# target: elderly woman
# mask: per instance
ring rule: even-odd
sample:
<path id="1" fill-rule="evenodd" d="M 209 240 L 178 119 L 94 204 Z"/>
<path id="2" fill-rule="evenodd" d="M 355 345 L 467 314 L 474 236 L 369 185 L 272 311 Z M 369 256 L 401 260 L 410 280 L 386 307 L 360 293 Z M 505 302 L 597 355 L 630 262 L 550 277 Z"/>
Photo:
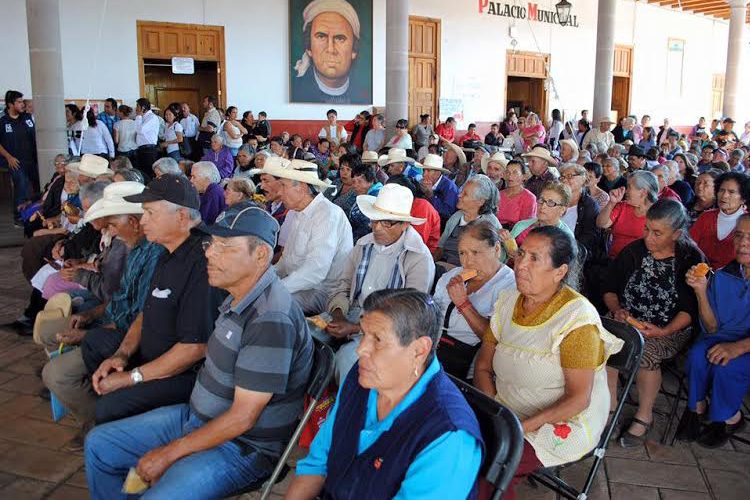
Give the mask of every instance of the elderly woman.
<path id="1" fill-rule="evenodd" d="M 722 173 L 720 170 L 710 169 L 698 175 L 695 185 L 695 196 L 690 204 L 686 206 L 692 226 L 703 212 L 716 208 L 716 203 L 715 182 Z"/>
<path id="2" fill-rule="evenodd" d="M 207 161 L 213 163 L 217 169 L 221 179 L 227 178 L 231 177 L 234 169 L 234 159 L 230 150 L 224 144 L 224 140 L 220 134 L 214 134 L 211 138 L 210 148 L 201 159 L 201 162 Z"/>
<path id="3" fill-rule="evenodd" d="M 571 197 L 566 211 L 562 217 L 562 221 L 573 231 L 577 242 L 586 249 L 586 255 L 580 260 L 585 261 L 597 254 L 603 253 L 599 250 L 602 245 L 600 230 L 596 227 L 596 219 L 599 214 L 599 207 L 596 201 L 586 193 L 585 188 L 588 178 L 586 169 L 575 163 L 565 163 L 560 168 L 560 180 L 571 190 Z"/>
<path id="4" fill-rule="evenodd" d="M 698 310 L 704 334 L 690 350 L 686 367 L 688 382 L 688 405 L 678 425 L 676 436 L 680 440 L 695 441 L 708 448 L 722 447 L 733 434 L 745 426 L 741 410 L 744 396 L 750 391 L 750 296 L 747 292 L 747 285 L 750 279 L 750 215 L 744 214 L 737 221 L 733 241 L 735 259 L 711 277 L 697 273 L 695 268 L 691 268 L 686 277 L 687 285 L 694 289 L 698 302 Z M 701 433 L 701 418 L 708 416 L 708 424 Z M 705 400 L 710 395 L 710 406 Z"/>
<path id="5" fill-rule="evenodd" d="M 405 119 L 401 119 L 396 122 L 395 129 L 395 135 L 388 141 L 384 145 L 385 148 L 398 148 L 406 150 L 413 150 L 413 141 L 411 135 L 409 135 L 408 126 L 408 121 Z"/>
<path id="6" fill-rule="evenodd" d="M 53 163 L 54 171 L 52 177 L 46 186 L 40 200 L 22 211 L 22 218 L 24 222 L 24 233 L 26 237 L 31 237 L 35 231 L 44 227 L 47 219 L 51 219 L 59 216 L 61 212 L 62 204 L 65 200 L 63 198 L 64 185 L 66 181 L 66 167 L 68 163 L 66 155 L 59 154 L 54 157 Z"/>
<path id="7" fill-rule="evenodd" d="M 596 202 L 600 210 L 604 208 L 609 201 L 609 194 L 603 190 L 598 186 L 603 174 L 603 170 L 601 164 L 594 162 L 585 162 L 583 165 L 587 173 L 587 178 L 586 185 L 589 194 Z"/>
<path id="8" fill-rule="evenodd" d="M 679 196 L 681 202 L 686 206 L 691 203 L 695 193 L 689 183 L 682 179 L 678 162 L 674 160 L 669 160 L 663 163 L 663 167 L 669 169 L 670 178 L 670 182 L 667 187 Z"/>
<path id="9" fill-rule="evenodd" d="M 357 351 L 359 361 L 340 388 L 335 404 L 312 443 L 308 456 L 297 463 L 296 475 L 287 493 L 287 499 L 338 498 L 468 498 L 476 496 L 476 480 L 482 457 L 482 439 L 476 418 L 463 397 L 441 368 L 435 353 L 442 319 L 439 308 L 430 296 L 412 289 L 388 289 L 372 293 L 365 301 L 360 325 L 363 335 Z"/>
<path id="10" fill-rule="evenodd" d="M 254 159 L 255 154 L 248 145 L 242 145 L 239 149 L 235 158 L 236 162 L 236 166 L 234 172 L 233 177 L 241 177 L 250 178 L 253 174 L 252 170 L 255 168 Z"/>
<path id="11" fill-rule="evenodd" d="M 734 247 L 733 243 L 734 231 L 737 221 L 747 210 L 747 203 L 750 198 L 750 181 L 746 175 L 734 172 L 727 172 L 718 177 L 715 182 L 716 190 L 716 200 L 718 208 L 705 211 L 697 220 L 690 230 L 690 235 L 707 257 L 708 262 L 713 269 L 718 269 L 726 265 L 734 259 Z"/>
<path id="12" fill-rule="evenodd" d="M 671 199 L 682 203 L 681 197 L 669 187 L 672 182 L 672 171 L 666 163 L 664 164 L 657 165 L 651 168 L 651 172 L 657 177 L 658 184 L 659 186 L 658 199 Z"/>
<path id="13" fill-rule="evenodd" d="M 199 193 L 200 201 L 200 210 L 202 221 L 206 224 L 213 224 L 217 216 L 226 209 L 225 205 L 224 194 L 221 185 L 221 179 L 218 171 L 215 165 L 209 161 L 196 162 L 192 167 L 190 181 Z"/>
<path id="14" fill-rule="evenodd" d="M 588 300 L 575 291 L 577 247 L 570 234 L 558 228 L 547 226 L 534 229 L 524 241 L 516 261 L 516 288 L 500 291 L 490 322 L 490 329 L 483 338 L 475 369 L 474 383 L 477 388 L 506 405 L 521 419 L 525 435 L 524 451 L 514 482 L 522 476 L 542 467 L 552 467 L 577 460 L 596 446 L 606 423 L 610 399 L 604 367 L 608 357 L 622 348 L 622 342 L 604 329 L 598 313 Z"/>
<path id="15" fill-rule="evenodd" d="M 183 173 L 179 166 L 178 162 L 174 159 L 170 157 L 164 157 L 159 159 L 154 163 L 152 167 L 154 172 L 155 177 L 158 178 L 165 174 L 176 175 L 183 175 Z"/>
<path id="16" fill-rule="evenodd" d="M 627 183 L 627 188 L 618 188 L 609 192 L 610 199 L 608 204 L 601 210 L 597 220 L 597 226 L 602 229 L 609 229 L 611 236 L 611 243 L 608 255 L 610 259 L 616 258 L 620 251 L 630 243 L 643 237 L 646 220 L 646 212 L 658 199 L 659 185 L 656 176 L 650 172 L 640 170 L 632 173 L 629 177 Z M 623 200 L 627 192 L 627 200 Z"/>
<path id="17" fill-rule="evenodd" d="M 462 149 L 452 143 L 443 142 L 446 148 L 443 154 L 443 167 L 452 173 L 448 176 L 452 179 L 455 179 L 458 174 L 464 169 L 467 162 L 466 156 Z"/>
<path id="18" fill-rule="evenodd" d="M 254 202 L 255 186 L 251 179 L 245 178 L 238 178 L 236 177 L 228 180 L 224 188 L 224 200 L 227 208 L 239 203 L 250 203 Z"/>
<path id="19" fill-rule="evenodd" d="M 514 225 L 511 231 L 503 230 L 499 233 L 507 253 L 507 257 L 515 259 L 518 255 L 518 249 L 530 232 L 537 227 L 551 226 L 559 228 L 574 238 L 574 231 L 561 219 L 566 212 L 572 196 L 569 188 L 564 184 L 554 181 L 549 181 L 543 185 L 537 203 L 537 216 L 520 221 Z M 516 241 L 515 249 L 509 244 L 511 239 Z"/>
<path id="20" fill-rule="evenodd" d="M 478 174 L 467 181 L 459 195 L 456 207 L 457 211 L 448 219 L 438 245 L 438 249 L 435 255 L 435 260 L 449 264 L 451 268 L 460 265 L 458 242 L 460 234 L 469 223 L 476 220 L 488 221 L 496 230 L 501 228 L 500 224 L 495 215 L 497 208 L 499 193 L 494 183 L 486 175 Z"/>
<path id="21" fill-rule="evenodd" d="M 703 261 L 703 255 L 687 235 L 687 215 L 682 204 L 673 200 L 659 200 L 647 210 L 644 237 L 628 244 L 611 264 L 608 279 L 603 283 L 604 301 L 611 315 L 618 321 L 638 321 L 638 327 L 645 339 L 644 352 L 636 380 L 638 395 L 638 409 L 630 424 L 625 426 L 619 442 L 624 448 L 642 444 L 653 421 L 653 406 L 661 385 L 661 362 L 672 358 L 689 342 L 696 309 L 695 296 L 685 282 L 685 275 L 691 267 Z M 616 387 L 617 375 L 611 371 L 610 376 L 613 394 Z"/>
<path id="22" fill-rule="evenodd" d="M 341 156 L 339 160 L 339 177 L 335 182 L 336 190 L 329 190 L 331 201 L 338 206 L 348 215 L 355 204 L 357 193 L 353 186 L 352 173 L 353 169 L 357 168 L 362 165 L 359 156 L 360 155 L 347 153 Z"/>
<path id="23" fill-rule="evenodd" d="M 503 152 L 497 152 L 490 156 L 485 154 L 481 159 L 481 171 L 491 179 L 499 190 L 504 189 L 505 185 L 504 176 L 508 161 Z M 484 150 L 478 147 L 477 151 L 482 151 Z"/>
<path id="24" fill-rule="evenodd" d="M 497 218 L 502 225 L 507 228 L 511 228 L 519 221 L 536 217 L 537 207 L 536 196 L 530 191 L 524 187 L 524 181 L 529 174 L 528 168 L 522 161 L 512 160 L 506 165 L 504 178 L 506 188 L 499 192 L 499 208 L 497 212 Z"/>
<path id="25" fill-rule="evenodd" d="M 470 368 L 480 347 L 481 340 L 489 325 L 488 321 L 501 290 L 515 288 L 514 272 L 500 261 L 502 250 L 501 242 L 496 227 L 487 221 L 476 221 L 468 224 L 459 236 L 458 249 L 461 265 L 443 274 L 436 285 L 434 296 L 436 303 L 440 306 L 443 319 L 443 328 L 438 347 L 437 355 L 446 372 L 461 379 L 471 379 Z M 464 271 L 477 274 L 465 281 Z"/>

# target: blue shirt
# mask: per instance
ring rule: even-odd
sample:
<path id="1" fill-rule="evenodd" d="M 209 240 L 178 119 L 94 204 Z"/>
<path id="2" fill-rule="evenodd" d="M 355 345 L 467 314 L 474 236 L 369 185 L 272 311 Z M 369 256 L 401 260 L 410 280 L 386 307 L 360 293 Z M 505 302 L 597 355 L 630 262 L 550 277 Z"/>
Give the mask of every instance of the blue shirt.
<path id="1" fill-rule="evenodd" d="M 98 116 L 97 119 L 105 124 L 111 135 L 114 139 L 113 125 L 120 120 L 117 115 L 111 116 L 105 112 L 101 112 Z"/>
<path id="2" fill-rule="evenodd" d="M 461 498 L 467 493 L 467 482 L 473 483 L 481 464 L 482 453 L 480 444 L 467 432 L 460 430 L 445 433 L 422 450 L 408 469 L 400 489 L 395 498 Z M 380 422 L 377 416 L 377 390 L 371 389 L 369 393 L 365 423 L 359 437 L 358 454 L 365 452 L 383 433 L 388 431 L 399 416 L 424 394 L 427 385 L 441 368 L 436 356 L 420 379 L 397 406 Z M 313 441 L 308 456 L 297 463 L 296 475 L 327 475 L 328 454 L 331 446 L 333 425 L 338 407 L 338 396 L 337 401 Z"/>

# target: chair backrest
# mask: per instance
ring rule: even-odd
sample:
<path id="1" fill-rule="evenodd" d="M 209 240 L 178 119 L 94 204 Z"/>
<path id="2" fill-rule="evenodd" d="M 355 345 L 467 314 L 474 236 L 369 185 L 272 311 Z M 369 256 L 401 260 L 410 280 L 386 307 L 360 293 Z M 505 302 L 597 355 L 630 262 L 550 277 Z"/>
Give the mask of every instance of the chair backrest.
<path id="1" fill-rule="evenodd" d="M 333 350 L 326 344 L 314 338 L 313 337 L 314 347 L 314 353 L 313 364 L 307 391 L 308 396 L 316 400 L 320 398 L 324 390 L 329 384 L 334 374 L 335 368 L 335 360 Z"/>
<path id="2" fill-rule="evenodd" d="M 644 342 L 642 336 L 635 328 L 628 324 L 616 321 L 606 317 L 601 317 L 602 324 L 606 330 L 623 341 L 624 345 L 620 351 L 609 357 L 607 365 L 618 370 L 626 376 L 638 369 L 643 351 Z"/>
<path id="3" fill-rule="evenodd" d="M 468 384 L 450 375 L 448 375 L 462 393 L 477 417 L 485 446 L 485 454 L 479 475 L 494 485 L 496 497 L 506 491 L 514 475 L 520 461 L 524 445 L 523 429 L 519 420 L 513 412 L 495 400 Z"/>

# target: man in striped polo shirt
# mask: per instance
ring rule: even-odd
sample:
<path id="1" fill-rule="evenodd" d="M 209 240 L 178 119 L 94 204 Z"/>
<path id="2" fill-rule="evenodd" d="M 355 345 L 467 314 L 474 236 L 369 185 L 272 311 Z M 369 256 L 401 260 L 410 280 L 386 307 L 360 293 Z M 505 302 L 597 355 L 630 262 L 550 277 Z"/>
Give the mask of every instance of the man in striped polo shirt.
<path id="1" fill-rule="evenodd" d="M 85 451 L 87 477 L 92 498 L 117 498 L 130 467 L 135 467 L 139 476 L 150 485 L 150 493 L 155 498 L 222 498 L 268 476 L 290 437 L 303 407 L 303 398 L 312 366 L 313 344 L 303 313 L 270 265 L 280 226 L 268 213 L 252 205 L 242 203 L 234 206 L 218 218 L 214 226 L 202 228 L 213 237 L 205 245 L 210 285 L 228 290 L 230 295 L 222 306 L 208 345 L 205 363 L 199 374 L 189 404 L 167 406 L 136 416 L 97 426 L 87 437 Z"/>

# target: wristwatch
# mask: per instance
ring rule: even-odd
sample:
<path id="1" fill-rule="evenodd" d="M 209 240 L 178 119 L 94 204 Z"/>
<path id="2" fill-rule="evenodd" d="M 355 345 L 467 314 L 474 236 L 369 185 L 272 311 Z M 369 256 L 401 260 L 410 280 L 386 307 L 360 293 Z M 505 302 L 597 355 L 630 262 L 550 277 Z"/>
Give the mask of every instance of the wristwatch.
<path id="1" fill-rule="evenodd" d="M 142 382 L 143 382 L 143 376 L 139 368 L 135 368 L 130 372 L 130 376 L 132 381 L 134 385 L 136 385 Z"/>

